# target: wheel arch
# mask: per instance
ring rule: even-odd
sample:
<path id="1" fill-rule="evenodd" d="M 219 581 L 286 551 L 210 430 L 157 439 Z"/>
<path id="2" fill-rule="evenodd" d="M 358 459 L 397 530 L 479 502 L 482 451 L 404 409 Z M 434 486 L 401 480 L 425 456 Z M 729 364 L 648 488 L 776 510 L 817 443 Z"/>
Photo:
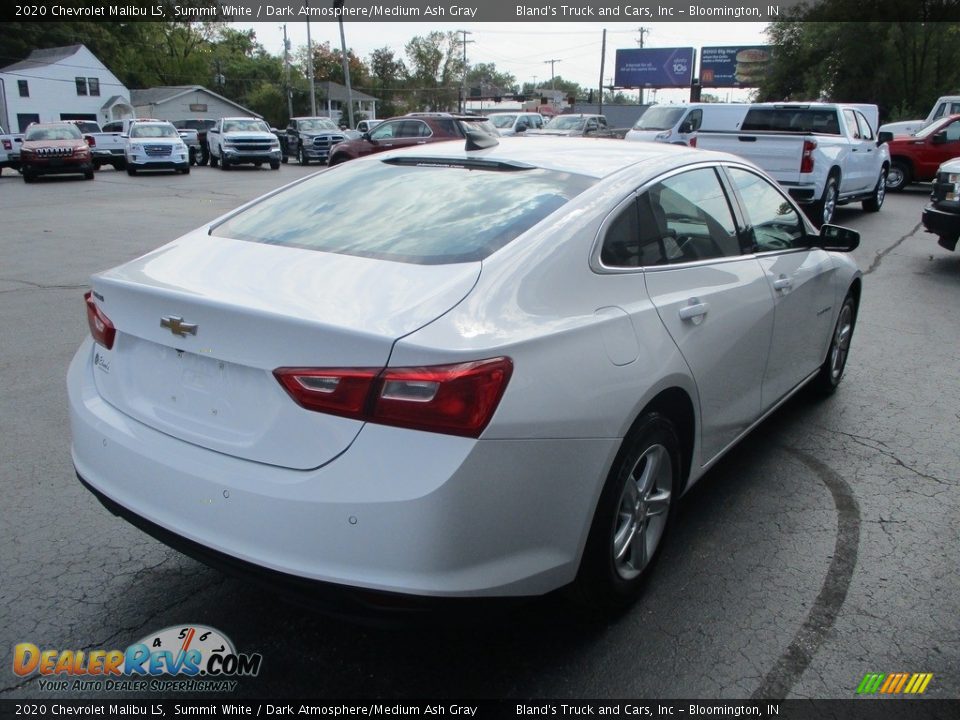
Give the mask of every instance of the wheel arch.
<path id="1" fill-rule="evenodd" d="M 627 440 L 644 417 L 651 413 L 657 413 L 669 419 L 676 429 L 681 449 L 681 493 L 686 490 L 689 482 L 695 447 L 697 422 L 693 400 L 685 389 L 675 385 L 662 390 L 645 404 L 637 414 L 624 438 L 624 444 L 620 447 L 622 452 Z"/>

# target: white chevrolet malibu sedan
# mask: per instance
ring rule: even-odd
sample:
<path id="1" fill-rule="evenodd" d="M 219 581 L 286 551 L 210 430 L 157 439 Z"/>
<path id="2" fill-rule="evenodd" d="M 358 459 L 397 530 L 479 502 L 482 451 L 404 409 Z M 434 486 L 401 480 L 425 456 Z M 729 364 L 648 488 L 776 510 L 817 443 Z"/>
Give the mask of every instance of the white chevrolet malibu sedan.
<path id="1" fill-rule="evenodd" d="M 132 262 L 93 276 L 86 302 L 91 335 L 78 350 L 68 373 L 73 458 L 79 479 L 111 510 L 164 541 L 209 562 L 283 581 L 382 599 L 529 596 L 568 586 L 594 607 L 623 607 L 637 595 L 673 520 L 679 499 L 721 456 L 795 392 L 809 384 L 830 393 L 843 375 L 861 293 L 861 273 L 845 253 L 860 242 L 857 232 L 826 224 L 818 235 L 786 193 L 757 168 L 734 157 L 675 146 L 591 139 L 495 140 L 487 136 L 384 153 L 318 173 L 258 199 Z"/>

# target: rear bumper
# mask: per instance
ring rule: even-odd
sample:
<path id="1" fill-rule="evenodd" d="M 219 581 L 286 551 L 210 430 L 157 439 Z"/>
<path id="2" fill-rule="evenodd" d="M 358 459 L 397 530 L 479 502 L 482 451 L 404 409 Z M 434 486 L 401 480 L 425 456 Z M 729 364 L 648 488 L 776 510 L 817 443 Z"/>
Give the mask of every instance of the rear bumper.
<path id="1" fill-rule="evenodd" d="M 814 202 L 819 198 L 814 185 L 792 185 L 785 183 L 780 183 L 788 192 L 793 199 L 802 204 L 808 204 Z"/>
<path id="2" fill-rule="evenodd" d="M 347 452 L 318 470 L 298 471 L 246 461 L 208 450 L 163 434 L 117 411 L 98 395 L 93 379 L 92 342 L 87 339 L 69 366 L 68 381 L 73 460 L 78 474 L 111 508 L 166 542 L 228 558 L 232 564 L 307 581 L 408 595 L 439 597 L 504 597 L 542 594 L 573 581 L 605 473 L 620 443 L 615 439 L 563 440 L 475 440 L 367 424 Z"/>
<path id="3" fill-rule="evenodd" d="M 960 213 L 952 213 L 941 210 L 930 204 L 925 207 L 922 216 L 922 224 L 926 230 L 939 236 L 939 244 L 947 250 L 955 251 L 960 234 Z"/>

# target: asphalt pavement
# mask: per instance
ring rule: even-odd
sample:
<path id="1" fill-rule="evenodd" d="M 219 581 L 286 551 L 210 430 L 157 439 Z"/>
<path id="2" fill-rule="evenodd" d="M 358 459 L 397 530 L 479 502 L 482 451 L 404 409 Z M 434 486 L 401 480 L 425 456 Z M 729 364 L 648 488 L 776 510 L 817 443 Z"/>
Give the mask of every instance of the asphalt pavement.
<path id="1" fill-rule="evenodd" d="M 960 698 L 960 442 L 960 322 L 960 253 L 948 253 L 918 226 L 928 187 L 890 196 L 878 215 L 842 208 L 835 221 L 861 230 L 862 246 L 853 254 L 866 274 L 860 312 L 845 379 L 836 395 L 826 400 L 795 397 L 724 459 L 684 498 L 677 525 L 642 599 L 620 618 L 601 622 L 577 613 L 556 594 L 498 613 L 379 627 L 338 620 L 289 603 L 259 586 L 226 576 L 169 549 L 106 511 L 76 480 L 71 463 L 64 379 L 70 359 L 87 332 L 83 296 L 90 273 L 127 261 L 309 170 L 290 165 L 274 170 L 195 168 L 190 175 L 137 176 L 102 170 L 94 181 L 46 180 L 29 187 L 7 169 L 0 177 L 0 550 L 0 698 L 89 697 L 90 693 L 41 691 L 36 676 L 23 680 L 12 672 L 11 649 L 20 641 L 58 649 L 123 648 L 149 633 L 177 624 L 200 623 L 223 630 L 240 650 L 263 654 L 263 672 L 240 683 L 246 697 L 658 698 L 851 697 L 867 672 L 930 672 L 929 697 Z"/>

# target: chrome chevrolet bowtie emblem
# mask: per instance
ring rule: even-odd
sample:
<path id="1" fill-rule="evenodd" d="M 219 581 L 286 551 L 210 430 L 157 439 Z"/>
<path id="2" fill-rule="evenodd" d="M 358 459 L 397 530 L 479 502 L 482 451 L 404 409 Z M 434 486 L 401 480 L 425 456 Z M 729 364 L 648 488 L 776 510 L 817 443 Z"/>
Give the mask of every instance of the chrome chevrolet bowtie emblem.
<path id="1" fill-rule="evenodd" d="M 189 334 L 193 335 L 197 335 L 198 325 L 184 322 L 182 317 L 174 316 L 162 317 L 160 323 L 161 327 L 169 329 L 174 335 L 185 337 Z"/>

